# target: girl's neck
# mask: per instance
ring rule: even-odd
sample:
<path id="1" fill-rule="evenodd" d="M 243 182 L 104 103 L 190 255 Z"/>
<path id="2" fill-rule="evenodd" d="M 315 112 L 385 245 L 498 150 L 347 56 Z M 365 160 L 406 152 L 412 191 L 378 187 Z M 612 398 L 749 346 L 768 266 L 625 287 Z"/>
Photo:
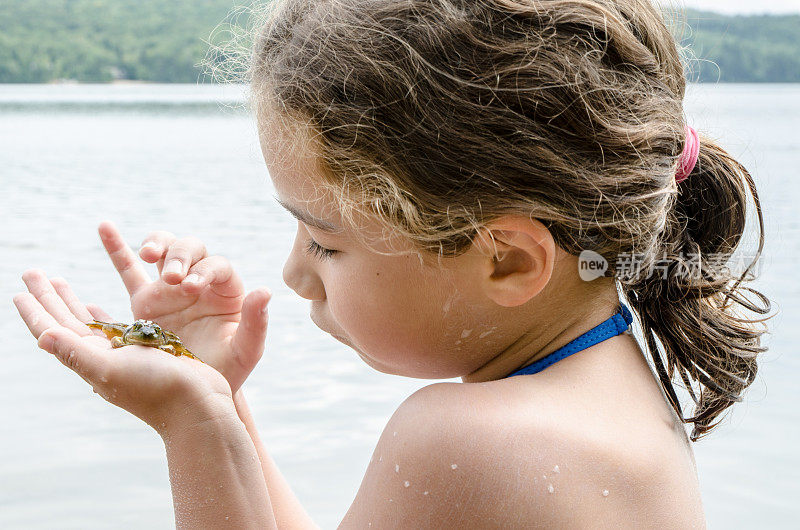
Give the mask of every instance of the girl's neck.
<path id="1" fill-rule="evenodd" d="M 619 300 L 615 284 L 610 282 L 600 289 L 596 286 L 580 285 L 573 296 L 563 296 L 563 290 L 558 298 L 538 303 L 536 309 L 532 309 L 524 315 L 524 320 L 531 323 L 510 345 L 478 369 L 462 378 L 463 383 L 483 382 L 501 379 L 520 368 L 545 357 L 612 316 L 619 309 Z"/>

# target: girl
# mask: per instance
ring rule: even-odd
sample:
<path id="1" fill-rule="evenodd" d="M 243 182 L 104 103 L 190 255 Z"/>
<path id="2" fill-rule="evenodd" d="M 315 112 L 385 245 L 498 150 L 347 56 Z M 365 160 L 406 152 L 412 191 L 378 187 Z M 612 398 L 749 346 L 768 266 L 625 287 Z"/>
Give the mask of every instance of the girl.
<path id="1" fill-rule="evenodd" d="M 298 220 L 296 241 L 283 270 L 286 284 L 311 303 L 311 320 L 379 371 L 418 378 L 462 378 L 463 384 L 435 383 L 411 395 L 388 421 L 342 528 L 582 527 L 704 527 L 693 453 L 682 424 L 692 424 L 692 442 L 709 432 L 755 378 L 764 319 L 749 319 L 743 310 L 768 314 L 769 300 L 744 286 L 764 241 L 756 186 L 747 171 L 715 144 L 686 125 L 681 106 L 686 83 L 677 48 L 658 11 L 646 0 L 283 0 L 275 3 L 255 42 L 251 68 L 253 103 L 265 160 L 280 203 Z M 151 319 L 177 334 L 204 363 L 141 346 L 112 347 L 84 323 L 112 319 L 98 308 L 81 304 L 66 283 L 33 270 L 22 275 L 29 291 L 14 300 L 38 344 L 84 378 L 103 397 L 149 423 L 165 440 L 178 527 L 314 527 L 260 440 L 240 388 L 264 351 L 269 291 L 259 289 L 245 296 L 241 280 L 224 258 L 209 255 L 200 240 L 151 233 L 138 255 L 158 267 L 160 277 L 152 283 L 113 225 L 103 223 L 99 235 L 129 291 L 134 317 Z M 753 263 L 739 276 L 723 267 L 744 233 L 748 189 L 754 200 L 762 237 Z M 672 384 L 678 375 L 695 404 L 686 416 Z M 642 327 L 644 351 L 628 331 L 634 313 Z"/>

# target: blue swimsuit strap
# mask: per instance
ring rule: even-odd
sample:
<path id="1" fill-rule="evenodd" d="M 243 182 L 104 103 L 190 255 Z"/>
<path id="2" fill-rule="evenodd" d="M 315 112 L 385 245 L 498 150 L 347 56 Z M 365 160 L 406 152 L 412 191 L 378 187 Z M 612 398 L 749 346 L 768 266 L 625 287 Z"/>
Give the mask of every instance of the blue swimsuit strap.
<path id="1" fill-rule="evenodd" d="M 575 353 L 583 350 L 603 341 L 623 333 L 627 330 L 633 320 L 629 310 L 624 304 L 620 304 L 620 310 L 608 319 L 547 356 L 510 374 L 505 377 L 538 373 L 555 363 Z"/>

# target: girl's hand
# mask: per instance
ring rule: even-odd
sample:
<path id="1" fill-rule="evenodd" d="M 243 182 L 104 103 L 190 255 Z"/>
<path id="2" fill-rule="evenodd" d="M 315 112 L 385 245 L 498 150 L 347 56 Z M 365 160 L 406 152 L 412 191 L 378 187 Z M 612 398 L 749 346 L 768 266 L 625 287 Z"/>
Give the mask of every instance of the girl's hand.
<path id="1" fill-rule="evenodd" d="M 159 277 L 153 282 L 112 222 L 103 222 L 98 229 L 102 241 L 130 296 L 133 315 L 137 319 L 147 319 L 176 334 L 191 352 L 225 376 L 233 392 L 237 391 L 262 356 L 267 326 L 267 305 L 271 295 L 265 288 L 253 291 L 246 296 L 241 279 L 233 270 L 228 260 L 220 256 L 208 256 L 204 244 L 196 238 L 178 239 L 170 233 L 162 231 L 154 232 L 145 238 L 139 254 L 144 261 L 158 265 Z"/>
<path id="2" fill-rule="evenodd" d="M 163 436 L 172 429 L 178 429 L 229 413 L 233 406 L 230 387 L 222 375 L 211 367 L 185 356 L 177 357 L 158 349 L 140 346 L 110 347 L 110 341 L 98 330 L 92 330 L 83 323 L 95 319 L 109 321 L 110 317 L 96 306 L 88 308 L 79 301 L 65 281 L 60 279 L 49 280 L 41 271 L 29 270 L 22 275 L 29 292 L 14 296 L 14 303 L 30 331 L 38 340 L 39 347 L 53 354 L 64 364 L 83 378 L 106 400 L 132 413 L 150 425 Z"/>

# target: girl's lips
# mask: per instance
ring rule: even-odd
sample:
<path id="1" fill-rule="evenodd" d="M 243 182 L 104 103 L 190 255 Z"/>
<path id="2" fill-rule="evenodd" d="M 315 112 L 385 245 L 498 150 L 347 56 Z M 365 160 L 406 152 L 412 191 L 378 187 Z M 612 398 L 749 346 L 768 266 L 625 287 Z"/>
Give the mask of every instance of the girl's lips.
<path id="1" fill-rule="evenodd" d="M 327 330 L 326 326 L 322 326 L 315 318 L 313 309 L 310 314 L 310 318 L 315 325 L 321 330 L 344 344 L 349 345 L 349 343 L 343 337 L 332 332 Z"/>

